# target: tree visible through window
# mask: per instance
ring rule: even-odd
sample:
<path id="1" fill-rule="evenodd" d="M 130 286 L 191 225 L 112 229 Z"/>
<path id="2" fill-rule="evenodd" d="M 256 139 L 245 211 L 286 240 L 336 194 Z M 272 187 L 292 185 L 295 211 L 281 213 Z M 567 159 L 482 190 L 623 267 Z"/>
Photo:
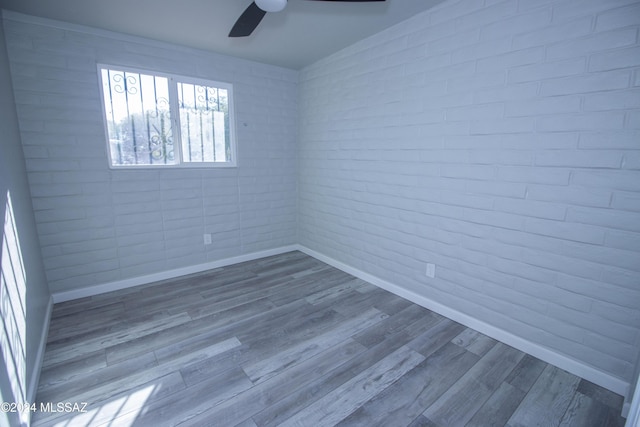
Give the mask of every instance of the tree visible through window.
<path id="1" fill-rule="evenodd" d="M 231 85 L 217 82 L 197 80 L 184 77 L 161 75 L 137 71 L 100 66 L 100 72 L 110 164 L 114 167 L 143 166 L 174 166 L 214 165 L 235 166 Z"/>
<path id="2" fill-rule="evenodd" d="M 229 142 L 228 107 L 228 91 L 222 88 L 185 83 L 178 83 L 178 93 L 182 139 L 182 149 L 185 161 L 210 162 L 224 161 L 231 157 Z"/>

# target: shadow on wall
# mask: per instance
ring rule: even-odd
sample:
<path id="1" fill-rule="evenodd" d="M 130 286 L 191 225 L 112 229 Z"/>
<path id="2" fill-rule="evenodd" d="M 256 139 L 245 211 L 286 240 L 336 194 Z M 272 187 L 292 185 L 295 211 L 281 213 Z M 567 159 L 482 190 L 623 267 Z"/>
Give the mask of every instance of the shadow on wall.
<path id="1" fill-rule="evenodd" d="M 0 249 L 1 268 L 0 285 L 0 314 L 2 322 L 0 333 L 0 346 L 2 359 L 6 372 L 2 372 L 0 377 L 9 383 L 9 387 L 1 387 L 3 405 L 11 405 L 1 411 L 9 419 L 1 420 L 15 426 L 16 421 L 21 425 L 27 425 L 29 418 L 29 411 L 21 411 L 26 403 L 27 390 L 26 377 L 26 276 L 20 242 L 17 229 L 10 191 L 7 191 L 4 206 L 4 223 L 2 235 L 2 245 Z M 13 396 L 5 396 L 10 391 Z"/>

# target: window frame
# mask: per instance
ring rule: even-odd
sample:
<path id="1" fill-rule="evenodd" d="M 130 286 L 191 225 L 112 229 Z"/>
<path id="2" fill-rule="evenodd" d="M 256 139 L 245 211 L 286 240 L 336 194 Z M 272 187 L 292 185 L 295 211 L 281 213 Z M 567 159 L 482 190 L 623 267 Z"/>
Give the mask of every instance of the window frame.
<path id="1" fill-rule="evenodd" d="M 183 168 L 191 169 L 196 168 L 234 168 L 238 166 L 237 155 L 237 146 L 233 87 L 231 83 L 156 71 L 147 69 L 103 63 L 97 63 L 97 69 L 101 106 L 102 119 L 105 135 L 105 147 L 109 169 L 120 170 Z M 136 164 L 118 165 L 113 162 L 110 144 L 109 129 L 105 102 L 104 83 L 102 74 L 103 70 L 128 72 L 166 78 L 168 82 L 169 107 L 175 164 Z M 213 162 L 209 161 L 193 162 L 183 161 L 182 152 L 182 132 L 180 118 L 180 110 L 178 92 L 178 83 L 213 87 L 226 90 L 228 95 L 229 139 L 231 160 L 223 162 Z"/>

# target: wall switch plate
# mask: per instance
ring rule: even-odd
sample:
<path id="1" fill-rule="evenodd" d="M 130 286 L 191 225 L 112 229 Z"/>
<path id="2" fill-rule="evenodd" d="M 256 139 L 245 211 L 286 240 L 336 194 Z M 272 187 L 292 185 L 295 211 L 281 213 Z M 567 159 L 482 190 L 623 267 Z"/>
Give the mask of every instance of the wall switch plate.
<path id="1" fill-rule="evenodd" d="M 208 245 L 212 244 L 212 238 L 211 234 L 204 234 L 204 244 L 206 245 Z"/>
<path id="2" fill-rule="evenodd" d="M 435 278 L 435 271 L 436 265 L 432 263 L 427 263 L 426 270 L 426 276 L 430 278 Z"/>

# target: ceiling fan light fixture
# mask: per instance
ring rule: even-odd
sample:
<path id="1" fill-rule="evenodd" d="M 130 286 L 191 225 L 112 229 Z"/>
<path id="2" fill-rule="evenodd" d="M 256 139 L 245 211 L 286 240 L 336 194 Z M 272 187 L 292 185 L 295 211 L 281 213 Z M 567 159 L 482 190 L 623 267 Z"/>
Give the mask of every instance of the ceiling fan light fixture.
<path id="1" fill-rule="evenodd" d="M 229 36 L 234 38 L 239 37 L 247 37 L 254 31 L 268 12 L 280 12 L 287 6 L 287 0 L 253 0 L 249 6 L 245 10 L 238 19 L 230 31 Z M 383 2 L 386 0 L 323 0 L 326 1 L 333 1 L 349 3 L 352 2 Z"/>
<path id="2" fill-rule="evenodd" d="M 281 11 L 285 8 L 287 4 L 287 0 L 255 0 L 256 5 L 261 9 L 266 12 L 277 12 Z"/>

